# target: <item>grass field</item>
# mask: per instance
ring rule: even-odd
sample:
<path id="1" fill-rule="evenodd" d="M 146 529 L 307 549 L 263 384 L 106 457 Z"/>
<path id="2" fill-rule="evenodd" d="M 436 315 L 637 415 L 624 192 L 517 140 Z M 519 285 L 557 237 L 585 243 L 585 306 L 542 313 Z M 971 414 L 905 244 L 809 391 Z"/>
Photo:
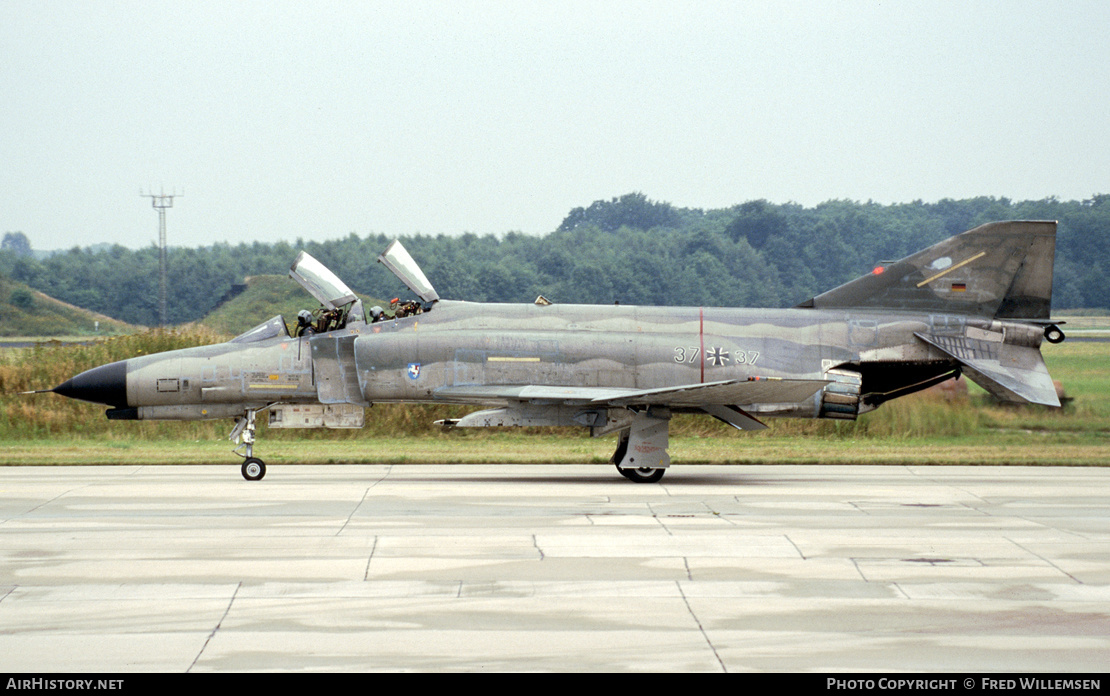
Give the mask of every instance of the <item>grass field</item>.
<path id="1" fill-rule="evenodd" d="M 1070 341 L 1042 348 L 1051 373 L 1063 385 L 1070 400 L 1065 409 L 999 406 L 972 384 L 966 396 L 953 399 L 923 393 L 891 402 L 853 422 L 798 420 L 769 420 L 769 430 L 744 434 L 705 416 L 676 416 L 672 424 L 670 450 L 674 463 L 791 463 L 1105 465 L 1110 457 L 1110 342 Z M 20 391 L 49 388 L 90 367 L 136 355 L 222 340 L 222 336 L 200 327 L 178 332 L 151 332 L 79 347 L 53 343 L 0 351 L 0 464 L 239 464 L 226 437 L 232 421 L 176 423 L 106 421 L 103 408 L 47 394 L 23 396 Z M 614 436 L 592 439 L 581 429 L 462 429 L 446 431 L 431 423 L 437 419 L 457 416 L 474 409 L 454 407 L 376 405 L 367 411 L 367 427 L 353 431 L 259 429 L 256 454 L 271 464 L 376 463 L 606 463 L 614 446 Z"/>
<path id="2" fill-rule="evenodd" d="M 672 436 L 670 450 L 674 464 L 747 464 L 1004 465 L 1103 466 L 1110 451 L 1110 436 L 1017 431 L 953 438 L 913 438 L 831 439 L 823 437 L 746 436 L 740 433 L 711 436 Z M 614 444 L 614 437 L 592 438 L 546 433 L 499 432 L 485 437 L 365 437 L 334 440 L 315 438 L 304 440 L 262 438 L 256 445 L 256 454 L 272 465 L 464 463 L 557 464 L 608 463 Z M 58 439 L 0 442 L 4 465 L 166 465 L 237 464 L 242 461 L 231 453 L 232 444 L 225 440 L 120 440 Z"/>

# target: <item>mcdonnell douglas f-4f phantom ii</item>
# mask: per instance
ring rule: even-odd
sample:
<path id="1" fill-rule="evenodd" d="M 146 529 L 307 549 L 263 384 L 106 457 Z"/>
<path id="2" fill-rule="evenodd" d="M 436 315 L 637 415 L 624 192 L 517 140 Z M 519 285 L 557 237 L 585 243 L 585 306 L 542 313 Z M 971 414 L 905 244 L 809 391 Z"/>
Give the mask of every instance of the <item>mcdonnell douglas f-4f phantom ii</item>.
<path id="1" fill-rule="evenodd" d="M 854 419 L 888 401 L 964 374 L 1002 401 L 1060 406 L 1057 394 L 1039 350 L 1042 340 L 1061 342 L 1065 336 L 1050 316 L 1056 222 L 1016 221 L 986 224 L 946 240 L 788 309 L 561 305 L 538 298 L 535 304 L 490 304 L 442 300 L 402 244 L 394 241 L 378 258 L 420 298 L 392 318 L 377 319 L 339 278 L 303 252 L 289 273 L 321 303 L 315 334 L 293 336 L 279 315 L 226 343 L 132 358 L 87 370 L 50 391 L 110 407 L 106 417 L 119 420 L 237 419 L 232 435 L 247 480 L 262 479 L 266 466 L 253 452 L 258 413 L 267 413 L 269 427 L 362 427 L 367 406 L 379 401 L 479 405 L 484 409 L 442 424 L 457 427 L 520 426 L 579 426 L 595 435 L 618 434 L 612 461 L 622 475 L 635 482 L 658 482 L 669 465 L 668 428 L 672 413 L 705 413 L 742 430 L 763 429 L 765 417 Z"/>

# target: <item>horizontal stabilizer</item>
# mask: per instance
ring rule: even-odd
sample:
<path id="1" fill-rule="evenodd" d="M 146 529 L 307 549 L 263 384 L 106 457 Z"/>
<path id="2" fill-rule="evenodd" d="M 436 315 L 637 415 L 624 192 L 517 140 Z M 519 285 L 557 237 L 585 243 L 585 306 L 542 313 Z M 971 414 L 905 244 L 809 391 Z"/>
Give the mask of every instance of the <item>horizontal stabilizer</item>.
<path id="1" fill-rule="evenodd" d="M 1031 403 L 1057 407 L 1061 405 L 1052 380 L 1038 348 L 1008 344 L 998 341 L 982 340 L 965 336 L 939 336 L 914 333 L 917 337 L 959 361 L 963 367 L 963 372 L 977 384 L 1000 400 L 1015 403 Z"/>

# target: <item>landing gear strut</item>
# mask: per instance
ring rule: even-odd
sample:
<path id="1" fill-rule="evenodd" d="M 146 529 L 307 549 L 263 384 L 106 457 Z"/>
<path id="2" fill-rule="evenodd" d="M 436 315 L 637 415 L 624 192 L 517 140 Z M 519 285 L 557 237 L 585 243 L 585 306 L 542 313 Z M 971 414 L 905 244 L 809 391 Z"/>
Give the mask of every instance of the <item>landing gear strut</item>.
<path id="1" fill-rule="evenodd" d="M 238 418 L 229 439 L 239 444 L 232 452 L 245 458 L 240 472 L 246 480 L 253 481 L 261 480 L 264 476 L 266 471 L 265 463 L 260 459 L 253 456 L 253 448 L 255 437 L 257 410 L 247 410 L 243 417 Z M 240 452 L 241 448 L 245 452 Z"/>
<path id="2" fill-rule="evenodd" d="M 650 408 L 635 415 L 631 427 L 620 432 L 617 447 L 611 459 L 620 474 L 631 481 L 638 483 L 654 483 L 660 481 L 670 463 L 670 459 L 667 452 L 670 411 L 664 408 Z"/>

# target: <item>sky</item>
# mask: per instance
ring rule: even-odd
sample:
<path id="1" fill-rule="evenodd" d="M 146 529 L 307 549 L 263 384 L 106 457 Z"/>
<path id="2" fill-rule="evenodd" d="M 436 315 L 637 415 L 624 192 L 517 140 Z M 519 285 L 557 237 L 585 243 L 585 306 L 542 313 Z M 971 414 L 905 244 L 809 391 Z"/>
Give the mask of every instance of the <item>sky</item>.
<path id="1" fill-rule="evenodd" d="M 349 235 L 547 234 L 574 208 L 634 192 L 681 207 L 719 209 L 756 199 L 812 206 L 832 198 L 893 203 L 979 196 L 1079 200 L 1110 191 L 1110 4 L 1103 0 L 1039 1 L 679 1 L 577 0 L 346 2 L 191 0 L 0 0 L 0 232 L 20 231 L 40 250 L 109 243 L 138 248 L 158 243 L 158 218 L 145 193 L 179 193 L 167 215 L 169 245 L 337 239 Z"/>

